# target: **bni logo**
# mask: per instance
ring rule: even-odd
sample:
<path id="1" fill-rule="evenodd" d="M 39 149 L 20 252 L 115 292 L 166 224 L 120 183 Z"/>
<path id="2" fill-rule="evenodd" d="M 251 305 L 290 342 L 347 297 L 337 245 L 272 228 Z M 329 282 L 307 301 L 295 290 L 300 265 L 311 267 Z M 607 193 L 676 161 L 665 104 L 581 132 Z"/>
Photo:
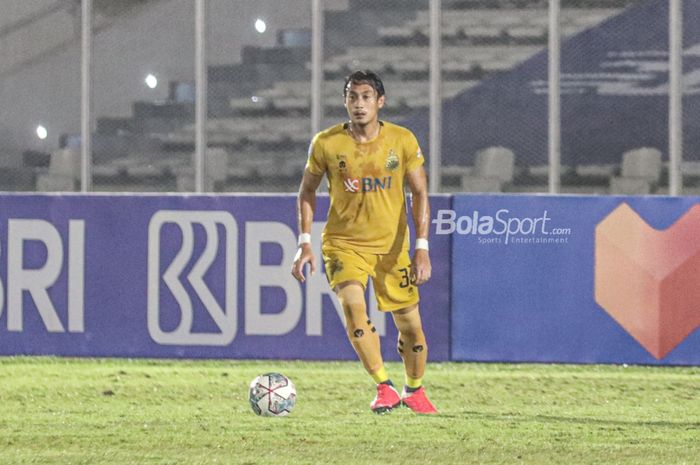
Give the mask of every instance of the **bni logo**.
<path id="1" fill-rule="evenodd" d="M 235 338 L 237 326 L 237 247 L 238 229 L 235 220 L 227 211 L 172 211 L 162 210 L 153 215 L 149 224 L 148 253 L 148 328 L 151 336 L 158 344 L 177 345 L 227 345 Z M 205 280 L 205 275 L 216 261 L 220 247 L 224 247 L 224 269 L 223 290 L 217 298 Z M 166 229 L 171 232 L 176 227 L 181 236 L 180 246 L 169 263 L 160 263 L 164 255 L 163 233 Z M 200 305 L 208 314 L 216 327 L 216 331 L 195 329 L 195 304 L 191 296 L 196 296 Z M 163 329 L 161 316 L 166 312 L 173 313 L 173 308 L 165 308 L 161 306 L 167 295 L 174 301 L 180 319 L 175 329 Z M 204 248 L 195 246 L 195 228 L 204 231 Z M 224 232 L 223 246 L 220 245 L 220 230 Z M 196 258 L 192 266 L 191 261 Z"/>

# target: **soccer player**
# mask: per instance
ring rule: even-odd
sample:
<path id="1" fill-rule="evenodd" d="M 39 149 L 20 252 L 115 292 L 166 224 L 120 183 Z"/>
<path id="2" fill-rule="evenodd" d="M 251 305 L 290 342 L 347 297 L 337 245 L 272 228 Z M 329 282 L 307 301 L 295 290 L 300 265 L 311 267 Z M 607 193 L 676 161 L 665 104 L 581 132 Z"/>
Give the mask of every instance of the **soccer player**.
<path id="1" fill-rule="evenodd" d="M 364 367 L 377 384 L 377 395 L 370 405 L 374 412 L 385 413 L 403 403 L 416 413 L 431 414 L 438 412 L 427 397 L 422 382 L 427 359 L 427 346 L 418 306 L 419 296 L 418 287 L 430 279 L 431 269 L 428 247 L 430 216 L 424 160 L 416 138 L 408 129 L 378 119 L 378 115 L 385 102 L 384 86 L 379 77 L 371 71 L 356 71 L 346 78 L 343 90 L 344 102 L 350 121 L 329 128 L 317 134 L 311 142 L 308 159 L 298 195 L 299 246 L 292 269 L 293 277 L 304 283 L 304 266 L 309 263 L 312 274 L 316 268 L 316 260 L 311 247 L 311 231 L 316 200 L 316 191 L 324 175 L 328 179 L 330 202 L 327 221 L 322 236 L 322 251 L 327 278 L 343 309 L 349 339 Z M 368 277 L 372 278 L 379 309 L 391 313 L 398 332 L 398 350 L 403 360 L 405 371 L 405 383 L 402 395 L 397 392 L 385 369 L 380 349 L 380 338 L 368 317 L 364 295 Z M 405 182 L 413 193 L 412 214 L 417 236 L 413 256 L 409 257 L 409 235 L 404 190 Z"/>

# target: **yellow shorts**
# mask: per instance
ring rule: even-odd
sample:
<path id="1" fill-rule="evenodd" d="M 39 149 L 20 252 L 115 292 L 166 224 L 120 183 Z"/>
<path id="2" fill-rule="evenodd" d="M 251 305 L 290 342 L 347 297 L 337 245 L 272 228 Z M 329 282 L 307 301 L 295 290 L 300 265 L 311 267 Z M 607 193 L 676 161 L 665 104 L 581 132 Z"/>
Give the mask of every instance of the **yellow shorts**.
<path id="1" fill-rule="evenodd" d="M 326 275 L 332 289 L 342 283 L 350 281 L 357 281 L 366 289 L 368 278 L 371 277 L 378 306 L 381 311 L 394 311 L 411 306 L 419 302 L 419 290 L 411 281 L 410 274 L 411 259 L 407 250 L 391 254 L 375 254 L 359 252 L 323 245 L 322 250 Z"/>

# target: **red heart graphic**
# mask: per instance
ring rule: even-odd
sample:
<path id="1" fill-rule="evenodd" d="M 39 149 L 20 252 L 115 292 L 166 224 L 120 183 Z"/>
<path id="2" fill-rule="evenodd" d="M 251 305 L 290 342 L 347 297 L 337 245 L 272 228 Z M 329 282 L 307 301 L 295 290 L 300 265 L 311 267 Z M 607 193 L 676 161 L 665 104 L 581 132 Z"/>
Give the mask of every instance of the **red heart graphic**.
<path id="1" fill-rule="evenodd" d="M 662 232 L 651 227 L 624 202 L 597 225 L 595 233 L 595 301 L 652 355 L 657 359 L 663 358 L 700 326 L 700 205 L 695 205 L 670 227 Z"/>

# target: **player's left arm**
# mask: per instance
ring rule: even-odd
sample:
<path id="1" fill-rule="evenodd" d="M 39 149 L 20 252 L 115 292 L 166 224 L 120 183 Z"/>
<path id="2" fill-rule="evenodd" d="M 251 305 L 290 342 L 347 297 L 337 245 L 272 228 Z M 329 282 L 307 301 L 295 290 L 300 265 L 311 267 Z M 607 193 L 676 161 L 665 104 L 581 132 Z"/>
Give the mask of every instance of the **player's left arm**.
<path id="1" fill-rule="evenodd" d="M 426 248 L 415 248 L 411 266 L 412 277 L 415 281 L 415 285 L 420 285 L 428 281 L 431 276 L 431 265 L 427 243 L 429 233 L 430 217 L 430 208 L 428 196 L 427 178 L 423 166 L 421 165 L 408 172 L 406 178 L 412 194 L 412 213 L 416 234 L 417 243 L 422 239 Z"/>

